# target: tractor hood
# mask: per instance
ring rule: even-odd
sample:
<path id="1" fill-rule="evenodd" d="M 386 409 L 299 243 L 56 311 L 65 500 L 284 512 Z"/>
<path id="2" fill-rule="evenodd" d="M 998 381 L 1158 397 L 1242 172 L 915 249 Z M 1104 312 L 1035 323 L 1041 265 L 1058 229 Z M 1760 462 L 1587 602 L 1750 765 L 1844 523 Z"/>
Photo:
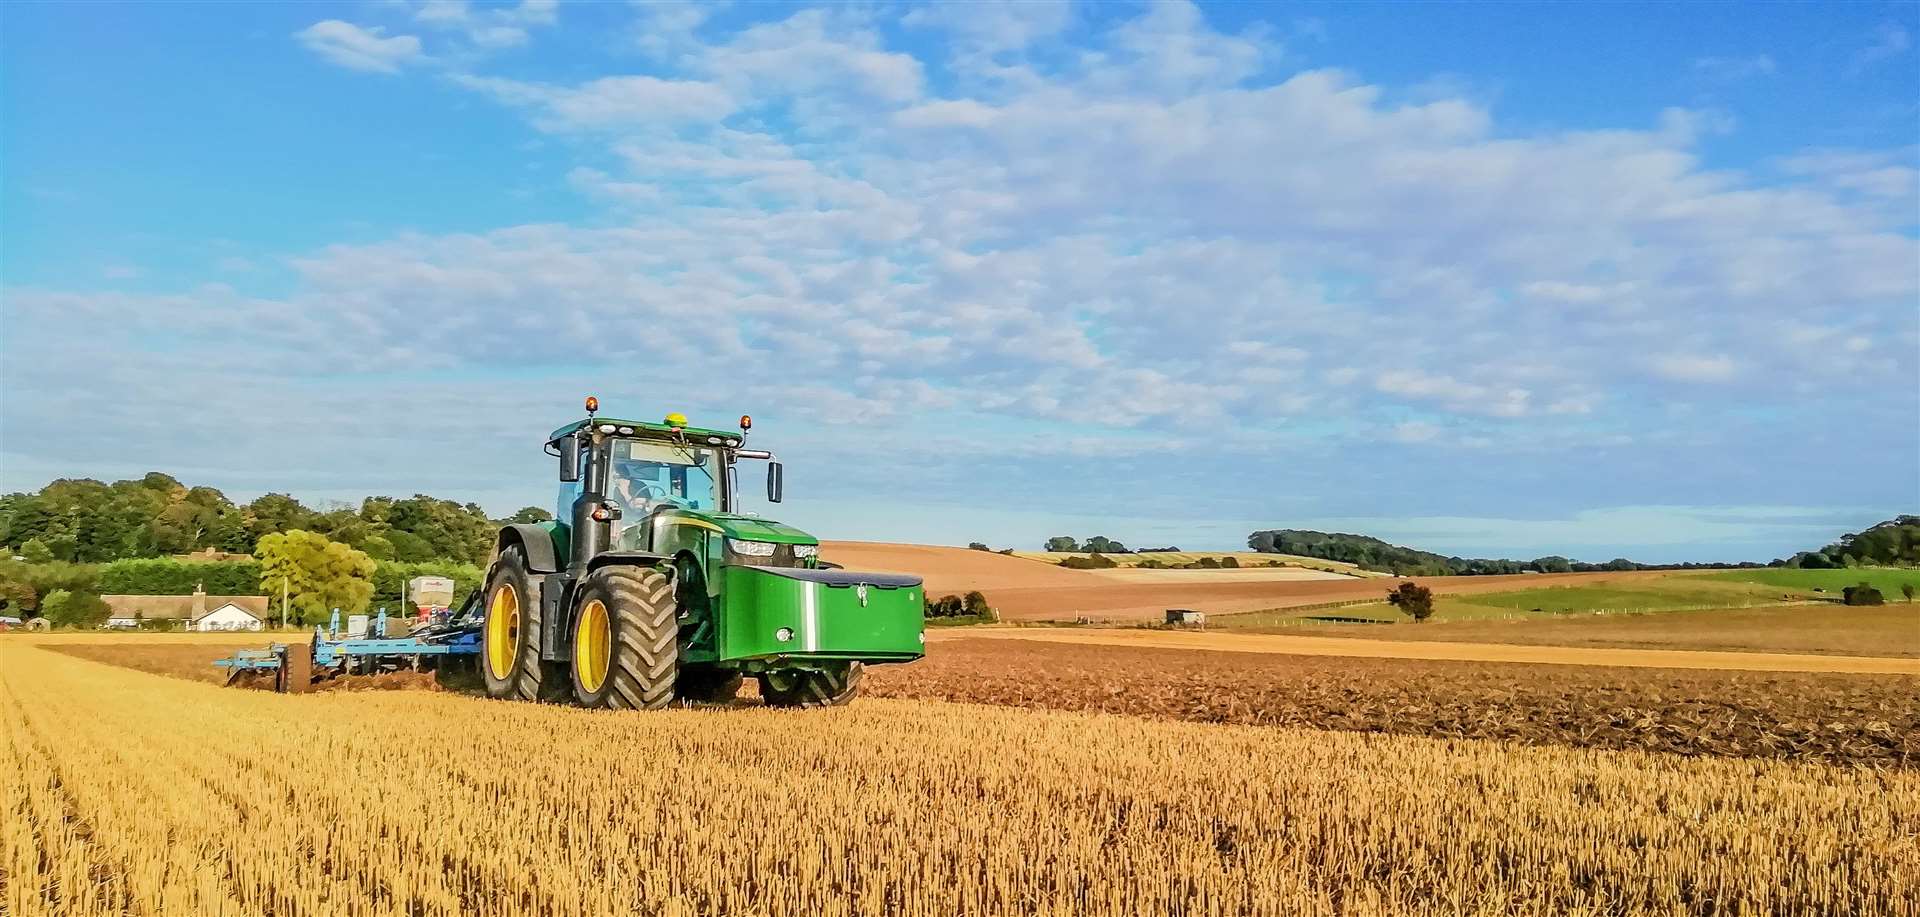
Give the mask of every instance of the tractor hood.
<path id="1" fill-rule="evenodd" d="M 817 544 L 817 538 L 795 527 L 764 518 L 731 514 L 708 514 L 687 512 L 686 514 L 709 521 L 721 529 L 727 537 L 743 540 L 769 542 L 783 544 Z"/>

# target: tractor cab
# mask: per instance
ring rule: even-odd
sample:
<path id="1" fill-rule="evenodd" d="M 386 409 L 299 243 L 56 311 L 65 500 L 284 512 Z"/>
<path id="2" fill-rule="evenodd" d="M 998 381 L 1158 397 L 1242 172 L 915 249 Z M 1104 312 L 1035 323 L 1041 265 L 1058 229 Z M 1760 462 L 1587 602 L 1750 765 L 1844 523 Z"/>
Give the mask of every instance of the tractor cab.
<path id="1" fill-rule="evenodd" d="M 650 517 L 657 513 L 681 510 L 696 514 L 724 514 L 732 511 L 733 493 L 721 483 L 728 480 L 731 470 L 726 453 L 720 448 L 638 438 L 617 438 L 608 442 L 607 503 L 620 514 L 611 527 L 610 543 L 619 550 L 650 550 Z M 581 468 L 572 482 L 561 482 L 555 512 L 556 518 L 568 517 L 583 493 L 586 468 Z M 582 451 L 581 462 L 589 460 L 590 453 Z"/>

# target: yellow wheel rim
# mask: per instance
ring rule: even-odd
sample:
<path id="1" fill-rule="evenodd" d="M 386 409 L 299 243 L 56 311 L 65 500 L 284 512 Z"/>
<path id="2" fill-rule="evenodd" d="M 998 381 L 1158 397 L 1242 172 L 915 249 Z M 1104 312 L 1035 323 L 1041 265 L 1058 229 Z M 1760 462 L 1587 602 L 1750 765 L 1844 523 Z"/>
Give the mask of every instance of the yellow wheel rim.
<path id="1" fill-rule="evenodd" d="M 486 659 L 490 674 L 497 680 L 504 680 L 512 676 L 516 660 L 519 634 L 520 608 L 517 592 L 511 584 L 502 584 L 494 593 L 489 604 L 486 622 Z"/>
<path id="2" fill-rule="evenodd" d="M 574 662 L 581 687 L 588 692 L 597 692 L 605 683 L 610 669 L 611 631 L 607 606 L 598 598 L 587 602 L 581 611 L 575 633 Z"/>

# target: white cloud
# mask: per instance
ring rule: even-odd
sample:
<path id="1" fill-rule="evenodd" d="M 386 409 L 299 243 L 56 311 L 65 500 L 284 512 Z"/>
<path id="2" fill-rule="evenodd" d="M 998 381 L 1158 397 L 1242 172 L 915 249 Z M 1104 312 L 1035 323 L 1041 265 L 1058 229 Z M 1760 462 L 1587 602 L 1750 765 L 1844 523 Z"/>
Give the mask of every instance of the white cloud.
<path id="1" fill-rule="evenodd" d="M 415 17 L 420 22 L 434 24 L 463 24 L 469 21 L 471 15 L 468 0 L 427 0 L 416 10 Z"/>
<path id="2" fill-rule="evenodd" d="M 1439 437 L 1444 430 L 1434 423 L 1420 421 L 1401 422 L 1394 426 L 1391 432 L 1391 438 L 1403 443 L 1423 443 L 1432 441 Z"/>
<path id="3" fill-rule="evenodd" d="M 365 72 L 396 73 L 405 65 L 421 59 L 421 44 L 418 38 L 410 35 L 385 36 L 385 29 L 379 26 L 364 28 L 339 20 L 323 20 L 294 34 L 310 50 L 336 65 Z"/>
<path id="4" fill-rule="evenodd" d="M 425 26 L 462 33 L 474 47 L 488 50 L 519 46 L 529 41 L 529 27 L 551 25 L 557 20 L 557 0 L 527 0 L 513 7 L 493 7 L 476 11 L 467 0 L 426 0 L 415 10 L 414 19 Z"/>
<path id="5" fill-rule="evenodd" d="M 1434 400 L 1453 410 L 1503 417 L 1516 417 L 1529 413 L 1532 393 L 1524 388 L 1491 386 L 1466 382 L 1441 374 L 1427 374 L 1416 371 L 1392 370 L 1380 374 L 1375 381 L 1375 388 L 1381 392 L 1417 400 Z"/>
<path id="6" fill-rule="evenodd" d="M 845 93 L 889 104 L 907 103 L 921 96 L 924 80 L 921 63 L 910 55 L 882 50 L 877 34 L 867 28 L 850 24 L 825 10 L 804 10 L 783 21 L 750 26 L 725 43 L 705 46 L 696 63 L 700 70 L 736 90 L 766 99 Z"/>
<path id="7" fill-rule="evenodd" d="M 889 48 L 883 13 L 838 7 L 737 30 L 683 7 L 643 7 L 659 55 L 639 73 L 588 74 L 572 85 L 468 74 L 452 78 L 554 133 L 541 157 L 566 157 L 564 181 L 605 208 L 583 226 L 532 225 L 463 234 L 407 235 L 304 252 L 283 295 L 253 298 L 213 286 L 166 298 L 50 293 L 8 297 L 8 315 L 83 316 L 81 323 L 21 320 L 34 338 L 13 348 L 124 364 L 87 384 L 130 405 L 126 422 L 188 411 L 179 398 L 293 377 L 346 386 L 360 370 L 525 367 L 551 386 L 589 385 L 636 399 L 724 363 L 738 369 L 704 393 L 723 414 L 745 401 L 796 417 L 857 418 L 896 433 L 924 420 L 949 437 L 1014 427 L 1087 442 L 1253 430 L 1264 436 L 1246 454 L 1298 469 L 1360 460 L 1329 445 L 1401 440 L 1494 452 L 1589 453 L 1631 442 L 1724 444 L 1735 404 L 1820 416 L 1835 391 L 1883 390 L 1888 414 L 1910 405 L 1916 343 L 1912 151 L 1805 151 L 1752 174 L 1706 168 L 1693 144 L 1724 120 L 1678 110 L 1599 130 L 1547 129 L 1509 122 L 1482 99 L 1438 89 L 1416 98 L 1333 69 L 1276 74 L 1280 50 L 1263 34 L 1221 35 L 1195 8 L 1169 4 L 1097 35 L 981 25 L 979 70 L 945 70 L 931 88 L 916 58 Z M 1636 410 L 1675 382 L 1705 420 L 1653 430 Z M 490 403 L 488 389 L 400 379 L 393 392 L 431 391 L 451 404 Z M 421 10 L 451 41 L 482 9 Z M 206 369 L 239 348 L 276 372 Z M 511 403 L 517 421 L 573 407 Z M 1331 450 L 1304 457 L 1274 451 L 1274 443 Z M 196 380 L 158 393 L 139 378 Z M 163 334 L 178 349 L 160 354 L 144 342 Z M 72 372 L 46 362 L 31 377 Z"/>
<path id="8" fill-rule="evenodd" d="M 895 123 L 908 128 L 946 128 L 951 127 L 984 128 L 990 127 L 998 115 L 996 109 L 973 100 L 941 100 L 918 105 L 901 111 L 895 115 Z"/>
<path id="9" fill-rule="evenodd" d="M 1901 25 L 1894 23 L 1884 23 L 1875 30 L 1871 42 L 1855 54 L 1850 65 L 1850 72 L 1856 75 L 1880 63 L 1904 55 L 1912 46 L 1911 34 Z"/>
<path id="10" fill-rule="evenodd" d="M 1737 366 L 1731 358 L 1726 355 L 1686 353 L 1670 353 L 1653 356 L 1650 367 L 1656 375 L 1672 381 L 1694 383 L 1716 383 L 1730 381 L 1737 373 Z"/>
<path id="11" fill-rule="evenodd" d="M 649 76 L 616 76 L 599 78 L 574 87 L 560 87 L 498 78 L 457 75 L 453 79 L 461 85 L 483 92 L 504 102 L 536 110 L 541 128 L 551 130 L 598 130 L 640 127 L 691 121 L 719 121 L 735 110 L 735 102 L 726 90 L 714 84 L 696 81 L 672 80 Z"/>
<path id="12" fill-rule="evenodd" d="M 915 8 L 901 18 L 902 25 L 913 29 L 939 29 L 945 31 L 959 56 L 984 55 L 989 56 L 1022 51 L 1039 41 L 1055 37 L 1071 24 L 1074 14 L 1068 0 L 981 0 L 964 4 L 936 4 Z"/>
<path id="13" fill-rule="evenodd" d="M 1696 58 L 1693 63 L 1695 71 L 1711 79 L 1724 82 L 1734 82 L 1761 76 L 1773 75 L 1776 71 L 1776 63 L 1770 55 L 1761 54 L 1748 57 L 1706 57 Z"/>
<path id="14" fill-rule="evenodd" d="M 1162 92 L 1178 92 L 1232 86 L 1253 75 L 1277 50 L 1258 27 L 1238 36 L 1213 31 L 1200 8 L 1187 0 L 1152 0 L 1144 14 L 1119 24 L 1111 33 L 1112 49 L 1093 70 L 1091 80 L 1098 84 L 1147 88 Z"/>

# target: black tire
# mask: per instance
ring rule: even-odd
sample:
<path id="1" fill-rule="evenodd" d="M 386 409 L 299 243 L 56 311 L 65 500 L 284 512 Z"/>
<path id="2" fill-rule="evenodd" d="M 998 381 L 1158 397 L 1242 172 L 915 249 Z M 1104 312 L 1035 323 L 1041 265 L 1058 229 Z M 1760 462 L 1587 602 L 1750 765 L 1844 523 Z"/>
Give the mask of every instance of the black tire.
<path id="1" fill-rule="evenodd" d="M 621 709 L 661 709 L 674 702 L 678 670 L 678 627 L 671 578 L 654 568 L 618 565 L 595 570 L 581 581 L 575 606 L 571 682 L 576 702 L 587 707 Z M 594 664 L 594 654 L 582 650 L 591 643 L 582 634 L 596 619 L 591 613 L 594 602 L 603 606 L 606 631 L 602 637 L 606 651 L 603 669 L 582 671 Z"/>
<path id="2" fill-rule="evenodd" d="M 492 698 L 550 701 L 564 697 L 566 677 L 563 664 L 543 662 L 540 657 L 539 636 L 543 620 L 539 580 L 528 571 L 523 547 L 515 543 L 503 549 L 488 572 L 483 608 L 481 652 L 478 664 L 487 695 Z M 514 618 L 495 628 L 496 614 L 511 614 Z M 493 652 L 498 641 L 506 641 L 499 657 Z M 510 593 L 511 601 L 502 601 L 502 593 Z"/>
<path id="3" fill-rule="evenodd" d="M 743 676 L 739 671 L 707 666 L 681 668 L 676 683 L 676 692 L 680 699 L 696 703 L 726 704 L 734 700 L 743 683 Z"/>
<path id="4" fill-rule="evenodd" d="M 431 670 L 438 685 L 444 690 L 469 694 L 481 692 L 484 688 L 479 657 L 474 655 L 462 656 L 445 655 L 431 658 Z"/>
<path id="5" fill-rule="evenodd" d="M 821 671 L 803 670 L 782 670 L 760 674 L 759 681 L 762 696 L 768 706 L 806 708 L 840 706 L 847 704 L 857 695 L 864 668 L 861 663 L 855 662 Z"/>

